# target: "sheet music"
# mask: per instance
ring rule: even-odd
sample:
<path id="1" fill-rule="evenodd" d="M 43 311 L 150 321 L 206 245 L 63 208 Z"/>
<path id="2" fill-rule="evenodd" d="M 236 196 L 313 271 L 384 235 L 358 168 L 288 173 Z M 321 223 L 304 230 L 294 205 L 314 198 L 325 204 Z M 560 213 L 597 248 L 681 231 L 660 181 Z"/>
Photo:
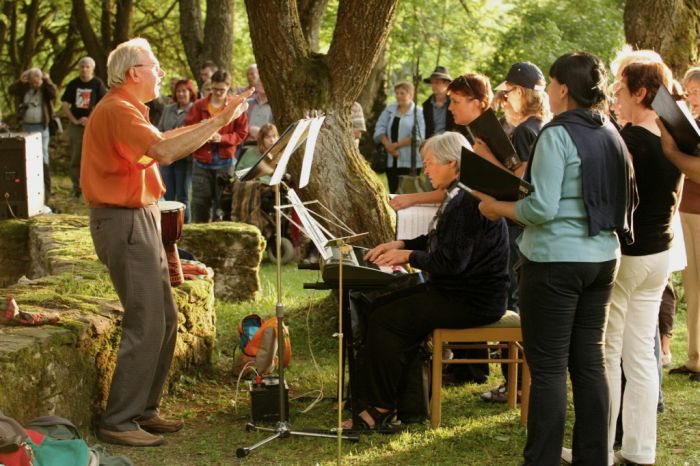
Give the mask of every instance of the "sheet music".
<path id="1" fill-rule="evenodd" d="M 397 211 L 397 219 L 396 240 L 403 240 L 412 239 L 422 235 L 427 234 L 430 223 L 439 209 L 439 204 L 419 204 Z"/>
<path id="2" fill-rule="evenodd" d="M 311 169 L 315 147 L 319 133 L 325 119 L 325 116 L 321 116 L 313 119 L 310 124 L 309 128 L 309 132 L 306 143 L 299 184 L 299 188 L 303 188 L 309 183 Z"/>
<path id="3" fill-rule="evenodd" d="M 292 205 L 294 210 L 297 214 L 306 234 L 315 246 L 325 261 L 327 261 L 333 257 L 333 253 L 332 248 L 326 246 L 329 240 L 316 221 L 293 189 L 289 189 L 287 193 L 287 197 Z"/>
<path id="4" fill-rule="evenodd" d="M 273 174 L 269 184 L 272 186 L 276 185 L 280 183 L 285 172 L 289 160 L 298 142 L 302 135 L 307 129 L 312 120 L 310 119 L 304 119 L 299 122 L 288 142 Z"/>

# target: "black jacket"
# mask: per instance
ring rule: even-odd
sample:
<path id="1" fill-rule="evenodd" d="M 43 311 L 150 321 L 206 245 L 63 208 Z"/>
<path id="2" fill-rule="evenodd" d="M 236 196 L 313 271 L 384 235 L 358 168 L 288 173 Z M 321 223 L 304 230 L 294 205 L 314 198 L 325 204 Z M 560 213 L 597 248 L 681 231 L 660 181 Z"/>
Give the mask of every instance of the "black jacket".
<path id="1" fill-rule="evenodd" d="M 57 95 L 57 88 L 48 78 L 44 78 L 40 87 L 42 93 L 43 111 L 43 123 L 46 128 L 53 115 L 53 108 Z M 16 108 L 20 114 L 19 107 L 21 103 L 22 105 L 25 94 L 31 89 L 29 83 L 19 80 L 13 83 L 8 89 L 9 93 L 15 97 Z"/>
<path id="2" fill-rule="evenodd" d="M 425 138 L 429 138 L 435 134 L 435 128 L 433 116 L 433 106 L 431 102 L 433 96 L 432 94 L 428 99 L 424 101 L 422 105 L 426 131 Z M 445 102 L 446 113 L 447 111 L 446 120 L 446 127 L 445 131 L 456 131 L 457 129 L 452 113 L 448 109 L 451 100 L 448 95 Z"/>

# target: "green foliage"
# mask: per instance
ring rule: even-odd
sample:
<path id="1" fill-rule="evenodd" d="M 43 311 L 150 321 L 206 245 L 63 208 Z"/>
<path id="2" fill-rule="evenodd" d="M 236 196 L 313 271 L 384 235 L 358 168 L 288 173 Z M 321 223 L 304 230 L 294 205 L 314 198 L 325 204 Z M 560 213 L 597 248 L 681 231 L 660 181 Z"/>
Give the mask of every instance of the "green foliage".
<path id="1" fill-rule="evenodd" d="M 512 64 L 518 61 L 532 61 L 546 73 L 552 62 L 562 54 L 578 50 L 589 51 L 608 61 L 624 42 L 622 13 L 624 1 L 620 0 L 592 0 L 588 2 L 573 0 L 513 0 L 506 2 L 487 0 L 400 0 L 397 9 L 397 14 L 388 43 L 388 84 L 392 86 L 399 81 L 412 79 L 417 59 L 420 59 L 420 71 L 424 78 L 429 75 L 437 64 L 447 66 L 453 77 L 465 72 L 480 72 L 490 77 L 494 85 L 501 81 Z M 419 90 L 419 100 L 430 94 L 430 88 L 424 84 Z"/>
<path id="2" fill-rule="evenodd" d="M 607 63 L 624 43 L 623 24 L 623 14 L 624 2 L 620 0 L 561 1 L 553 0 L 516 0 L 509 14 L 512 23 L 500 38 L 499 46 L 483 70 L 498 82 L 503 78 L 512 64 L 518 61 L 530 61 L 538 65 L 546 75 L 549 68 L 556 58 L 566 53 L 577 51 L 588 51 L 598 56 Z"/>

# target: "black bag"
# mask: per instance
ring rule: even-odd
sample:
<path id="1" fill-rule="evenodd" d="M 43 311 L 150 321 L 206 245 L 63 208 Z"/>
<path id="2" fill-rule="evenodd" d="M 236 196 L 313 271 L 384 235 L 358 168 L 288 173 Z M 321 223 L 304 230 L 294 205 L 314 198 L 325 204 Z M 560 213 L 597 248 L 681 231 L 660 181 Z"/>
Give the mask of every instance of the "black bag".
<path id="1" fill-rule="evenodd" d="M 53 115 L 49 120 L 49 130 L 50 136 L 54 136 L 63 133 L 63 128 L 62 123 L 59 116 L 57 115 Z"/>
<path id="2" fill-rule="evenodd" d="M 370 160 L 370 165 L 373 171 L 379 174 L 385 173 L 387 169 L 387 155 L 382 144 L 377 144 L 374 151 L 372 152 Z"/>

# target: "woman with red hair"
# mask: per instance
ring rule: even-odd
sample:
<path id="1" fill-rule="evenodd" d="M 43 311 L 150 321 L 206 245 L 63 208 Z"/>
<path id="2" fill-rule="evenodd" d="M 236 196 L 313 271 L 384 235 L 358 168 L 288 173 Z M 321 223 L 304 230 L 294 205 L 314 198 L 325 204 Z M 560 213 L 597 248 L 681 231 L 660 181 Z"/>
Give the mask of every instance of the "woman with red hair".
<path id="1" fill-rule="evenodd" d="M 185 204 L 185 222 L 190 223 L 190 211 L 189 192 L 192 180 L 192 157 L 188 156 L 175 162 L 168 166 L 161 166 L 160 170 L 166 189 L 164 196 L 166 200 L 177 201 Z M 179 79 L 174 86 L 174 92 L 175 102 L 165 107 L 157 126 L 159 130 L 163 132 L 184 126 L 185 116 L 195 100 L 196 94 L 192 82 L 187 79 Z"/>

